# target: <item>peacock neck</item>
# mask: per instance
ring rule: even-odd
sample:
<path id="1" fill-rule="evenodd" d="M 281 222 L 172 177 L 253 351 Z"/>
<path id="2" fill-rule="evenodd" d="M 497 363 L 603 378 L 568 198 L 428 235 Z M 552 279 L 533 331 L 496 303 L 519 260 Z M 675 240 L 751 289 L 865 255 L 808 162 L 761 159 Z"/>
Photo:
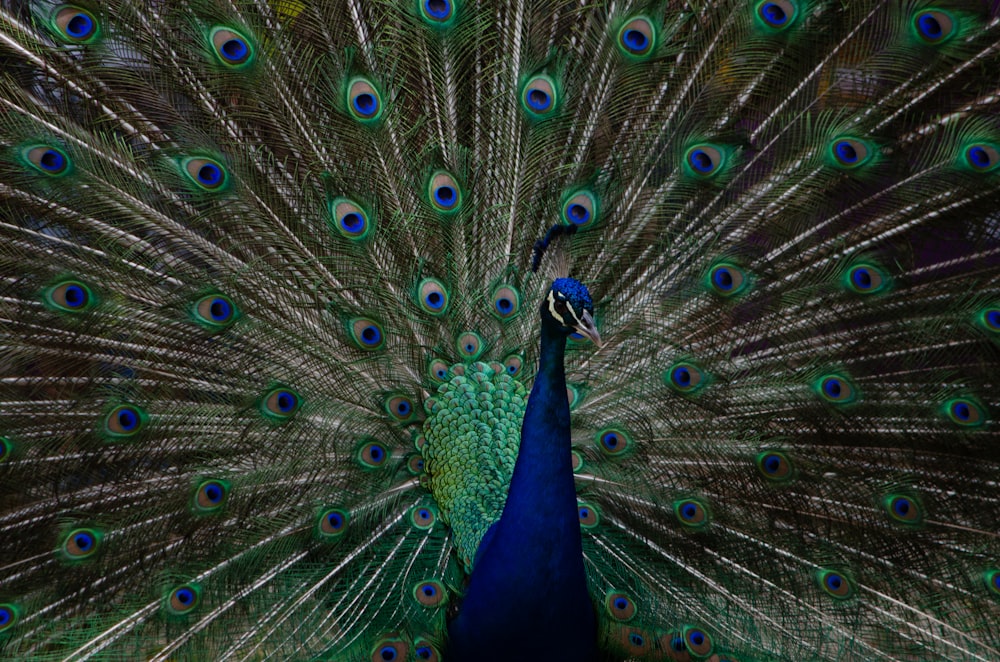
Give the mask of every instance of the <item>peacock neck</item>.
<path id="1" fill-rule="evenodd" d="M 571 455 L 570 417 L 564 366 L 566 335 L 543 322 L 539 367 L 523 419 L 520 447 L 503 514 L 483 539 L 460 613 L 451 627 L 452 649 L 449 659 L 511 659 L 511 645 L 523 646 L 524 659 L 592 659 L 596 650 L 596 625 L 586 580 Z"/>

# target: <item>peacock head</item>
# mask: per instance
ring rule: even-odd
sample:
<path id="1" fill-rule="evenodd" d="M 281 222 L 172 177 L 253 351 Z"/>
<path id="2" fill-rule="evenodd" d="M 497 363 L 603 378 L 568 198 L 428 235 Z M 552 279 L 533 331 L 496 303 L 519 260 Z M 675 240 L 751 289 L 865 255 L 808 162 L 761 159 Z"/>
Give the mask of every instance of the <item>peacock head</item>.
<path id="1" fill-rule="evenodd" d="M 582 283 L 572 278 L 565 277 L 556 279 L 552 284 L 541 306 L 543 325 L 553 325 L 565 334 L 578 333 L 586 337 L 600 347 L 602 343 L 593 318 L 593 303 L 590 293 Z"/>

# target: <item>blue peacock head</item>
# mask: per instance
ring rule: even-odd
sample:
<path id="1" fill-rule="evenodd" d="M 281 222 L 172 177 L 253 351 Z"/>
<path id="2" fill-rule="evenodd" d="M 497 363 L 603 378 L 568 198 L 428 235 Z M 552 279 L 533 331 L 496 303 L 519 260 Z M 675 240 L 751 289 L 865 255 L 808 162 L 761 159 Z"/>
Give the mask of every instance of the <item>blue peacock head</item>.
<path id="1" fill-rule="evenodd" d="M 590 293 L 582 283 L 572 278 L 565 277 L 554 280 L 541 306 L 542 323 L 556 325 L 564 334 L 578 333 L 591 340 L 596 346 L 601 346 L 601 338 L 596 328 L 593 316 L 593 303 Z"/>

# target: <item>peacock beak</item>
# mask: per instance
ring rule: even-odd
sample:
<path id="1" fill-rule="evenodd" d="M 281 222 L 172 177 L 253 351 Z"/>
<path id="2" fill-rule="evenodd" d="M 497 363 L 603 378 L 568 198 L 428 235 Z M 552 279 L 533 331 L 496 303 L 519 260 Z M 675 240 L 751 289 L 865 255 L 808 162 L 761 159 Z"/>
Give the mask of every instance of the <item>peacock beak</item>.
<path id="1" fill-rule="evenodd" d="M 578 324 L 574 326 L 575 331 L 588 338 L 599 348 L 603 346 L 600 335 L 597 329 L 592 315 L 587 311 L 583 311 L 582 316 Z"/>

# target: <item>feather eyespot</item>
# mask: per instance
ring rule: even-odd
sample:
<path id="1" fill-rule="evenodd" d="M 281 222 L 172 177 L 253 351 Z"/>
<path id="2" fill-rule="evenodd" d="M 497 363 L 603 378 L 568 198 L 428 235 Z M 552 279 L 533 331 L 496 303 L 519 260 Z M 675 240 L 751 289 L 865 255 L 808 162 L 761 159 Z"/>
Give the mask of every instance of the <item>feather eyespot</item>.
<path id="1" fill-rule="evenodd" d="M 347 198 L 340 197 L 332 199 L 329 204 L 330 213 L 332 217 L 332 224 L 339 234 L 353 241 L 359 241 L 366 238 L 369 234 L 372 226 L 367 212 L 355 202 Z"/>
<path id="2" fill-rule="evenodd" d="M 957 425 L 965 427 L 977 427 L 981 425 L 985 422 L 986 416 L 982 407 L 972 400 L 968 398 L 955 398 L 945 402 L 945 410 L 950 420 Z"/>
<path id="3" fill-rule="evenodd" d="M 700 144 L 691 147 L 685 152 L 684 161 L 688 173 L 699 178 L 712 178 L 720 172 L 725 162 L 725 153 L 719 147 L 708 144 Z"/>
<path id="4" fill-rule="evenodd" d="M 872 158 L 875 152 L 874 147 L 861 139 L 850 137 L 842 137 L 832 141 L 829 147 L 833 165 L 845 170 L 856 169 L 868 163 Z"/>
<path id="5" fill-rule="evenodd" d="M 415 648 L 414 653 L 419 660 L 424 660 L 428 662 L 439 662 L 440 656 L 435 646 L 431 643 L 419 637 L 414 643 Z"/>
<path id="6" fill-rule="evenodd" d="M 321 539 L 330 540 L 340 537 L 347 531 L 349 520 L 348 514 L 344 511 L 336 508 L 331 508 L 323 511 L 318 518 L 316 528 L 316 532 Z"/>
<path id="7" fill-rule="evenodd" d="M 571 463 L 573 474 L 578 473 L 584 468 L 585 462 L 583 455 L 575 449 L 571 451 Z"/>
<path id="8" fill-rule="evenodd" d="M 81 561 L 91 558 L 99 551 L 103 536 L 99 531 L 87 528 L 81 528 L 69 532 L 63 540 L 60 550 L 65 561 Z"/>
<path id="9" fill-rule="evenodd" d="M 700 389 L 704 384 L 705 380 L 705 374 L 696 366 L 687 362 L 679 362 L 670 368 L 665 375 L 665 380 L 668 385 L 676 391 L 683 394 L 688 394 L 693 393 Z"/>
<path id="10" fill-rule="evenodd" d="M 840 405 L 849 404 L 853 402 L 857 399 L 858 395 L 856 388 L 845 378 L 839 375 L 834 374 L 830 374 L 821 377 L 816 383 L 815 386 L 817 392 L 823 400 L 832 404 Z"/>
<path id="11" fill-rule="evenodd" d="M 122 439 L 134 436 L 140 432 L 147 419 L 146 414 L 136 406 L 125 404 L 116 407 L 109 412 L 104 421 L 104 432 L 113 439 Z"/>
<path id="12" fill-rule="evenodd" d="M 0 604 L 0 633 L 5 632 L 15 626 L 19 619 L 20 611 L 18 607 L 9 603 Z"/>
<path id="13" fill-rule="evenodd" d="M 581 527 L 585 529 L 592 529 L 597 527 L 600 521 L 600 514 L 596 507 L 591 504 L 581 502 L 578 506 L 578 517 Z"/>
<path id="14" fill-rule="evenodd" d="M 744 270 L 736 265 L 724 262 L 716 265 L 711 268 L 708 275 L 708 281 L 710 290 L 722 297 L 731 297 L 743 292 L 749 284 L 749 280 Z"/>
<path id="15" fill-rule="evenodd" d="M 419 454 L 413 454 L 407 460 L 407 468 L 411 475 L 420 475 L 424 473 L 426 465 L 424 458 Z"/>
<path id="16" fill-rule="evenodd" d="M 455 8 L 451 0 L 418 0 L 422 16 L 430 23 L 439 25 L 448 23 L 454 16 Z"/>
<path id="17" fill-rule="evenodd" d="M 411 509 L 410 514 L 411 523 L 417 528 L 423 530 L 428 530 L 432 528 L 436 521 L 436 513 L 430 506 L 417 506 Z"/>
<path id="18" fill-rule="evenodd" d="M 357 120 L 364 123 L 369 123 L 377 121 L 383 112 L 381 96 L 372 82 L 364 78 L 351 79 L 347 87 L 347 101 L 351 115 Z"/>
<path id="19" fill-rule="evenodd" d="M 1000 148 L 995 145 L 987 143 L 978 143 L 967 146 L 963 152 L 965 163 L 975 171 L 982 173 L 992 172 L 1000 166 Z"/>
<path id="20" fill-rule="evenodd" d="M 407 659 L 409 648 L 406 643 L 396 638 L 385 638 L 375 645 L 372 655 L 372 662 L 400 662 Z"/>
<path id="21" fill-rule="evenodd" d="M 493 303 L 491 312 L 500 319 L 505 321 L 515 318 L 520 311 L 521 299 L 518 290 L 511 286 L 507 285 L 498 286 L 493 292 L 491 298 Z"/>
<path id="22" fill-rule="evenodd" d="M 462 192 L 455 179 L 449 174 L 442 171 L 437 171 L 430 178 L 427 189 L 429 202 L 438 212 L 449 213 L 457 211 L 461 207 L 462 199 Z"/>
<path id="23" fill-rule="evenodd" d="M 456 346 L 460 355 L 467 361 L 473 361 L 477 359 L 482 352 L 483 344 L 481 337 L 477 334 L 473 332 L 466 332 L 459 335 L 456 341 Z"/>
<path id="24" fill-rule="evenodd" d="M 273 420 L 281 421 L 290 419 L 298 410 L 301 404 L 301 400 L 297 393 L 287 388 L 279 387 L 271 390 L 265 395 L 261 403 L 261 412 Z"/>
<path id="25" fill-rule="evenodd" d="M 449 300 L 449 295 L 447 290 L 442 282 L 433 278 L 428 278 L 421 280 L 417 287 L 416 294 L 417 304 L 424 311 L 431 315 L 436 316 L 442 315 L 447 311 Z"/>
<path id="26" fill-rule="evenodd" d="M 221 63 L 233 69 L 241 69 L 253 62 L 254 50 L 249 40 L 243 35 L 230 28 L 217 26 L 210 31 L 210 39 L 214 53 Z"/>
<path id="27" fill-rule="evenodd" d="M 993 305 L 981 311 L 976 318 L 977 323 L 984 329 L 993 333 L 1000 333 L 1000 307 Z"/>
<path id="28" fill-rule="evenodd" d="M 758 468 L 761 473 L 766 479 L 777 482 L 781 482 L 789 480 L 793 475 L 791 462 L 785 454 L 777 451 L 767 451 L 757 455 L 756 462 Z"/>
<path id="29" fill-rule="evenodd" d="M 357 347 L 364 350 L 374 350 L 381 349 L 385 341 L 381 326 L 373 320 L 366 318 L 358 318 L 350 321 L 349 328 L 351 338 Z"/>
<path id="30" fill-rule="evenodd" d="M 228 173 L 222 164 L 216 160 L 205 157 L 193 157 L 182 160 L 182 170 L 190 181 L 203 191 L 212 192 L 223 190 L 228 186 L 229 180 Z"/>
<path id="31" fill-rule="evenodd" d="M 46 302 L 52 307 L 63 312 L 79 313 L 87 310 L 92 307 L 94 300 L 93 294 L 88 286 L 78 280 L 67 280 L 56 284 L 46 290 L 45 295 Z"/>
<path id="32" fill-rule="evenodd" d="M 175 616 L 185 615 L 197 608 L 201 598 L 201 587 L 195 584 L 185 584 L 172 589 L 168 594 L 166 600 L 166 606 L 168 611 Z"/>
<path id="33" fill-rule="evenodd" d="M 79 7 L 71 6 L 64 6 L 56 12 L 53 20 L 58 35 L 70 43 L 81 44 L 90 43 L 98 37 L 100 32 L 99 24 L 91 12 Z"/>
<path id="34" fill-rule="evenodd" d="M 829 595 L 837 599 L 847 599 L 853 595 L 853 588 L 850 582 L 846 576 L 833 570 L 820 570 L 817 574 L 817 579 L 822 589 Z"/>
<path id="35" fill-rule="evenodd" d="M 0 437 L 0 464 L 10 458 L 13 453 L 13 446 L 9 439 L 5 437 Z"/>
<path id="36" fill-rule="evenodd" d="M 521 101 L 524 109 L 529 115 L 535 118 L 541 118 L 549 114 L 556 108 L 558 101 L 558 86 L 551 77 L 540 74 L 534 76 L 527 81 L 522 89 Z"/>
<path id="37" fill-rule="evenodd" d="M 200 482 L 196 488 L 194 495 L 193 504 L 195 512 L 202 514 L 207 514 L 216 512 L 225 506 L 229 493 L 230 488 L 229 483 L 219 480 L 211 479 Z"/>
<path id="38" fill-rule="evenodd" d="M 609 615 L 617 621 L 624 622 L 631 620 L 635 616 L 636 608 L 634 602 L 627 594 L 619 592 L 612 592 L 607 594 L 605 601 L 605 607 Z"/>
<path id="39" fill-rule="evenodd" d="M 591 226 L 597 221 L 599 212 L 599 205 L 597 197 L 590 190 L 577 190 L 569 194 L 564 200 L 561 206 L 561 216 L 564 224 L 577 227 L 581 229 Z"/>
<path id="40" fill-rule="evenodd" d="M 68 156 L 59 148 L 48 145 L 34 145 L 23 150 L 23 157 L 29 165 L 42 174 L 52 177 L 59 177 L 68 174 L 71 169 L 71 162 Z"/>
<path id="41" fill-rule="evenodd" d="M 521 356 L 517 355 L 509 355 L 504 360 L 504 366 L 507 374 L 513 377 L 517 377 L 521 373 L 523 366 L 523 360 Z"/>
<path id="42" fill-rule="evenodd" d="M 946 12 L 938 10 L 925 10 L 916 13 L 913 17 L 912 22 L 913 29 L 920 40 L 929 45 L 939 45 L 949 40 L 955 33 L 958 25 L 951 15 Z"/>
<path id="43" fill-rule="evenodd" d="M 683 629 L 683 641 L 688 652 L 693 656 L 700 658 L 707 658 L 712 654 L 713 646 L 713 641 L 709 634 L 699 627 L 693 626 L 688 626 Z"/>
<path id="44" fill-rule="evenodd" d="M 996 596 L 1000 596 L 1000 570 L 995 569 L 985 572 L 984 579 L 989 590 L 991 590 Z"/>
<path id="45" fill-rule="evenodd" d="M 756 4 L 756 16 L 766 27 L 776 32 L 782 31 L 793 23 L 797 15 L 798 10 L 796 4 L 788 0 L 766 0 Z"/>
<path id="46" fill-rule="evenodd" d="M 686 527 L 695 528 L 701 528 L 707 525 L 710 519 L 708 510 L 705 504 L 696 499 L 686 499 L 675 502 L 674 507 L 675 514 L 679 522 Z"/>
<path id="47" fill-rule="evenodd" d="M 617 428 L 608 428 L 599 431 L 596 436 L 596 444 L 601 451 L 610 456 L 620 456 L 624 454 L 632 448 L 632 440 L 630 435 L 626 432 Z"/>
<path id="48" fill-rule="evenodd" d="M 653 52 L 656 38 L 656 31 L 652 22 L 646 16 L 638 16 L 626 22 L 618 32 L 617 44 L 622 53 L 629 57 L 636 59 L 645 59 Z"/>
<path id="49" fill-rule="evenodd" d="M 411 420 L 416 413 L 413 401 L 409 397 L 402 395 L 392 395 L 385 400 L 385 409 L 387 413 L 399 422 L 406 422 Z"/>
<path id="50" fill-rule="evenodd" d="M 448 595 L 443 584 L 435 580 L 428 580 L 420 583 L 414 588 L 414 596 L 418 603 L 425 607 L 439 607 L 447 602 Z"/>
<path id="51" fill-rule="evenodd" d="M 373 469 L 381 467 L 386 463 L 390 456 L 385 446 L 377 442 L 371 441 L 362 445 L 358 451 L 357 459 L 363 468 L 369 469 Z"/>
<path id="52" fill-rule="evenodd" d="M 438 383 L 442 383 L 447 380 L 449 372 L 448 366 L 442 359 L 432 359 L 428 366 L 428 374 L 431 380 Z"/>
<path id="53" fill-rule="evenodd" d="M 194 309 L 194 315 L 197 322 L 210 330 L 221 330 L 230 326 L 237 319 L 237 309 L 230 298 L 220 294 L 213 294 L 200 298 L 196 303 Z"/>
<path id="54" fill-rule="evenodd" d="M 883 506 L 890 517 L 894 521 L 903 524 L 914 525 L 922 523 L 923 514 L 923 510 L 919 503 L 914 499 L 905 495 L 891 494 L 884 497 L 883 502 Z"/>

